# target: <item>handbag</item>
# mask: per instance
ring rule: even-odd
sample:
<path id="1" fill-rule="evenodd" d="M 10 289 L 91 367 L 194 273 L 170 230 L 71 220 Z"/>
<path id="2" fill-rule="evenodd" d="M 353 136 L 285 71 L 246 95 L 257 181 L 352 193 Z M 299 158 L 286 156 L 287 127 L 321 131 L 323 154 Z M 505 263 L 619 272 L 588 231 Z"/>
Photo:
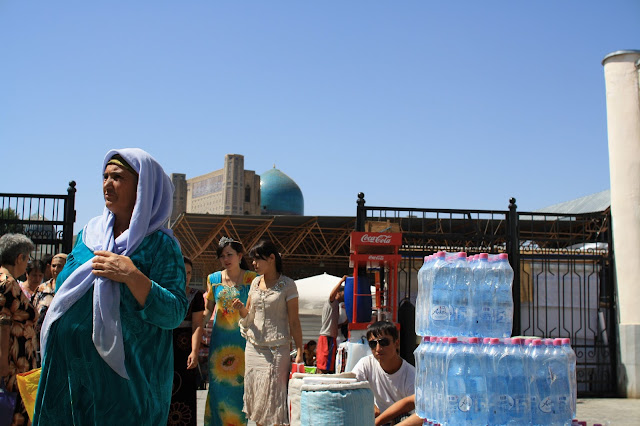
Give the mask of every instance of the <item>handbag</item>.
<path id="1" fill-rule="evenodd" d="M 15 408 L 17 397 L 17 393 L 8 391 L 4 382 L 4 378 L 0 378 L 0 426 L 9 426 L 12 424 Z"/>
<path id="2" fill-rule="evenodd" d="M 24 405 L 30 420 L 33 420 L 33 416 L 38 388 L 39 381 L 41 374 L 41 367 L 27 372 L 17 374 L 16 379 L 18 388 Z"/>

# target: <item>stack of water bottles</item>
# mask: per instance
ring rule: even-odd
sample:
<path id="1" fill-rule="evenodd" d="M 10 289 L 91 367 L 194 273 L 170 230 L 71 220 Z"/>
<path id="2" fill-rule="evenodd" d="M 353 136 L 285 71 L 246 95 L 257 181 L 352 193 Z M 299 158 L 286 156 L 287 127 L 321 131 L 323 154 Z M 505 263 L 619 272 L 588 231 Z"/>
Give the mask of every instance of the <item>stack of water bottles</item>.
<path id="1" fill-rule="evenodd" d="M 416 413 L 430 425 L 570 425 L 575 413 L 576 390 L 575 357 L 569 339 L 539 340 L 508 339 L 511 333 L 513 314 L 511 290 L 514 275 L 506 255 L 502 254 L 490 259 L 486 253 L 467 260 L 465 253 L 450 255 L 440 252 L 425 259 L 425 264 L 418 274 L 419 290 L 416 308 L 416 332 L 424 338 L 414 353 L 416 364 Z"/>
<path id="2" fill-rule="evenodd" d="M 418 335 L 428 336 L 510 337 L 512 328 L 513 308 L 512 290 L 513 272 L 506 254 L 497 255 L 490 259 L 488 254 L 483 253 L 467 259 L 466 253 L 448 254 L 442 251 L 425 258 L 424 264 L 418 273 L 418 297 L 416 303 L 416 331 Z"/>

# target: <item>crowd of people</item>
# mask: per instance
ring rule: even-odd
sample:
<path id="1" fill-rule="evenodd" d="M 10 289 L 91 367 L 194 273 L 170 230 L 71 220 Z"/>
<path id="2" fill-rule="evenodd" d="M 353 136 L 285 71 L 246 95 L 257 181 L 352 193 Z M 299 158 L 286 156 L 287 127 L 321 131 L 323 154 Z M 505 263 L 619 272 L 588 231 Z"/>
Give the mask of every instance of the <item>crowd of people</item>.
<path id="1" fill-rule="evenodd" d="M 40 367 L 41 373 L 32 421 L 32 425 L 96 424 L 195 425 L 198 357 L 206 323 L 212 322 L 208 359 L 208 393 L 205 410 L 205 425 L 241 425 L 251 420 L 260 425 L 288 424 L 287 390 L 291 361 L 317 366 L 322 373 L 334 373 L 339 321 L 339 303 L 343 301 L 345 276 L 331 291 L 323 309 L 321 335 L 303 346 L 298 307 L 298 291 L 294 281 L 283 274 L 283 260 L 274 243 L 263 240 L 247 251 L 239 241 L 222 237 L 216 252 L 223 269 L 208 276 L 206 294 L 189 286 L 193 269 L 192 261 L 184 256 L 170 229 L 165 227 L 171 211 L 173 191 L 171 180 L 152 156 L 137 147 L 108 151 L 101 168 L 105 206 L 102 214 L 90 220 L 79 233 L 72 252 L 30 261 L 35 244 L 23 234 L 6 234 L 0 237 L 0 374 L 8 391 L 17 392 L 16 375 Z M 373 355 L 360 361 L 353 370 L 358 379 L 370 381 L 376 405 L 380 412 L 413 393 L 413 368 L 398 356 L 398 331 L 392 323 L 373 324 L 367 335 Z M 28 425 L 30 421 L 25 406 L 18 395 L 12 425 Z"/>

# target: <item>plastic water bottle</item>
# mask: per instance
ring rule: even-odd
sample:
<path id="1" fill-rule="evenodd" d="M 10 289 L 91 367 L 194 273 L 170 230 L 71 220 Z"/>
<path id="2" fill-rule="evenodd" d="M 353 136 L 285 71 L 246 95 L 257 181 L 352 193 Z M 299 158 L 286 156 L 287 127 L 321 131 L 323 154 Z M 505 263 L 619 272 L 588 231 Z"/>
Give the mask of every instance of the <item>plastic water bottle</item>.
<path id="1" fill-rule="evenodd" d="M 502 407 L 505 413 L 505 422 L 499 424 L 512 425 L 523 425 L 530 424 L 531 420 L 530 392 L 529 377 L 525 368 L 526 364 L 526 360 L 522 347 L 522 340 L 518 338 L 509 339 L 503 355 L 499 360 L 497 366 L 497 370 L 505 370 L 507 375 L 506 396 L 502 402 Z"/>
<path id="2" fill-rule="evenodd" d="M 432 381 L 432 393 L 433 397 L 432 402 L 433 406 L 432 411 L 432 417 L 434 421 L 444 422 L 446 411 L 445 406 L 446 400 L 445 396 L 446 386 L 445 387 L 446 379 L 445 370 L 448 350 L 450 349 L 448 336 L 440 339 L 440 343 L 435 351 L 434 360 L 435 360 L 434 373 Z"/>
<path id="3" fill-rule="evenodd" d="M 451 274 L 452 308 L 453 312 L 450 330 L 450 334 L 457 336 L 470 336 L 470 331 L 471 310 L 469 306 L 470 300 L 470 288 L 472 277 L 472 273 L 466 257 L 466 253 L 461 252 L 456 255 L 455 259 L 450 265 Z"/>
<path id="4" fill-rule="evenodd" d="M 449 335 L 450 322 L 451 318 L 451 290 L 449 276 L 449 269 L 446 261 L 444 252 L 438 252 L 432 265 L 433 271 L 432 287 L 430 293 L 430 302 L 429 304 L 430 314 L 428 334 L 433 335 L 444 336 Z"/>
<path id="5" fill-rule="evenodd" d="M 569 338 L 562 338 L 562 350 L 566 353 L 568 361 L 569 375 L 571 390 L 571 404 L 572 416 L 575 417 L 576 415 L 577 391 L 576 363 L 576 355 L 571 346 L 571 342 Z"/>
<path id="6" fill-rule="evenodd" d="M 433 412 L 434 408 L 434 392 L 433 390 L 435 386 L 434 378 L 437 377 L 436 358 L 436 352 L 440 346 L 439 345 L 439 338 L 435 336 L 430 336 L 430 343 L 427 351 L 425 355 L 427 374 L 424 381 L 427 391 L 428 392 L 423 393 L 424 403 L 425 419 L 433 420 L 434 416 Z"/>
<path id="7" fill-rule="evenodd" d="M 479 256 L 477 264 L 473 269 L 472 308 L 475 324 L 473 331 L 474 336 L 481 337 L 489 337 L 493 336 L 494 324 L 494 287 L 492 284 L 488 259 L 488 254 L 482 252 Z"/>
<path id="8" fill-rule="evenodd" d="M 449 344 L 451 348 L 447 354 L 447 389 L 446 393 L 447 401 L 445 423 L 453 425 L 486 425 L 488 420 L 487 399 L 487 387 L 481 359 L 478 350 L 479 339 L 474 337 L 469 339 L 469 343 L 465 345 L 460 345 L 455 338 L 449 338 Z"/>
<path id="9" fill-rule="evenodd" d="M 571 400 L 572 398 L 571 381 L 569 369 L 569 359 L 566 353 L 562 347 L 562 339 L 558 338 L 553 340 L 553 345 L 548 363 L 551 377 L 551 381 L 550 386 L 554 404 L 554 423 L 561 425 L 570 424 L 571 420 L 573 416 Z"/>
<path id="10" fill-rule="evenodd" d="M 458 410 L 458 402 L 465 394 L 464 361 L 462 351 L 457 349 L 459 344 L 456 338 L 451 338 L 448 343 L 449 349 L 446 354 L 446 370 L 443 378 L 445 383 L 445 392 L 444 410 L 442 422 L 446 424 L 460 424 L 459 420 L 456 415 Z"/>
<path id="11" fill-rule="evenodd" d="M 508 261 L 508 255 L 503 253 L 498 256 L 498 259 L 493 262 L 492 270 L 495 272 L 491 276 L 496 278 L 495 287 L 495 335 L 502 337 L 511 337 L 514 306 L 513 305 L 512 287 L 513 277 L 513 271 Z"/>
<path id="12" fill-rule="evenodd" d="M 418 272 L 418 295 L 416 301 L 416 313 L 415 330 L 417 335 L 422 336 L 427 335 L 429 314 L 425 314 L 428 312 L 428 281 L 427 277 L 428 273 L 430 258 L 429 256 L 425 256 L 423 265 Z"/>
<path id="13" fill-rule="evenodd" d="M 529 375 L 532 379 L 531 386 L 531 399 L 532 425 L 537 426 L 545 426 L 553 424 L 553 396 L 551 395 L 550 378 L 548 367 L 548 361 L 545 350 L 541 340 L 532 340 L 528 365 L 529 369 Z"/>
<path id="14" fill-rule="evenodd" d="M 429 370 L 427 367 L 427 358 L 430 347 L 430 338 L 428 337 L 423 337 L 422 341 L 414 352 L 415 364 L 415 372 L 416 376 L 415 381 L 415 399 L 416 413 L 422 418 L 426 418 L 426 399 L 430 389 L 427 387 Z"/>
<path id="15" fill-rule="evenodd" d="M 508 395 L 507 388 L 508 377 L 506 376 L 507 372 L 503 370 L 498 370 L 498 362 L 503 353 L 504 348 L 500 344 L 500 340 L 496 338 L 491 338 L 485 348 L 484 353 L 484 370 L 486 374 L 487 387 L 488 391 L 488 425 L 499 425 L 506 424 L 504 413 L 501 410 L 501 403 L 503 398 Z"/>

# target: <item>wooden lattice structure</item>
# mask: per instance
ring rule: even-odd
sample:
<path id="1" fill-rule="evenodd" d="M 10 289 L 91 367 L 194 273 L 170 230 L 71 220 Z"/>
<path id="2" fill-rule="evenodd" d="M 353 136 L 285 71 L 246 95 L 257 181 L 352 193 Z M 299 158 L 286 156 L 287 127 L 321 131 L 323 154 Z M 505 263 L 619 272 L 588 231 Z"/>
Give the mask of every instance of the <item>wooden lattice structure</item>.
<path id="1" fill-rule="evenodd" d="M 216 253 L 220 238 L 224 236 L 241 242 L 247 250 L 262 239 L 268 239 L 274 242 L 281 251 L 287 275 L 296 278 L 305 277 L 309 271 L 341 271 L 348 272 L 349 262 L 349 237 L 354 228 L 355 217 L 268 216 L 228 215 L 218 215 L 185 213 L 180 216 L 172 226 L 173 231 L 180 243 L 184 254 L 193 259 L 196 278 L 221 269 Z"/>

